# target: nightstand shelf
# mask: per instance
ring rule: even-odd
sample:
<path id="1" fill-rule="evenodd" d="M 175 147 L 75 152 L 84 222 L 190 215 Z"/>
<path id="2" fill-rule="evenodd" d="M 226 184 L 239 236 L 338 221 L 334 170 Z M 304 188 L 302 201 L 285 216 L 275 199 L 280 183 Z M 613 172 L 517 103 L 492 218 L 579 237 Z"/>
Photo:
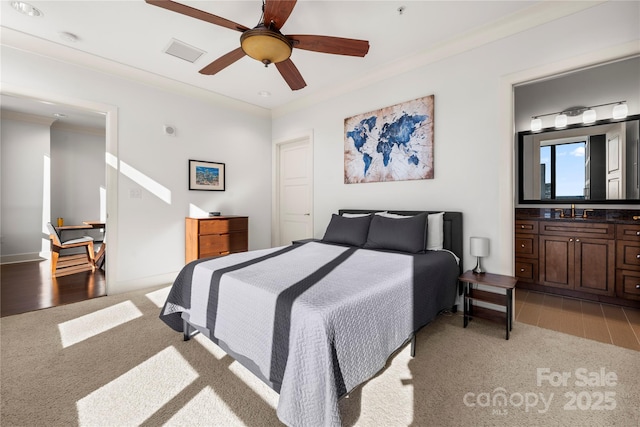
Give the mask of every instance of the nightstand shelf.
<path id="1" fill-rule="evenodd" d="M 508 276 L 489 273 L 476 274 L 471 271 L 467 271 L 459 277 L 459 280 L 464 283 L 464 327 L 466 328 L 470 320 L 475 317 L 484 318 L 488 320 L 504 323 L 506 331 L 506 339 L 509 340 L 509 334 L 512 329 L 513 303 L 513 290 L 517 282 L 515 277 Z M 505 290 L 505 294 L 473 288 L 472 284 L 481 285 L 486 287 Z M 496 310 L 486 307 L 476 305 L 473 303 L 478 301 L 498 306 L 505 307 L 505 311 Z"/>

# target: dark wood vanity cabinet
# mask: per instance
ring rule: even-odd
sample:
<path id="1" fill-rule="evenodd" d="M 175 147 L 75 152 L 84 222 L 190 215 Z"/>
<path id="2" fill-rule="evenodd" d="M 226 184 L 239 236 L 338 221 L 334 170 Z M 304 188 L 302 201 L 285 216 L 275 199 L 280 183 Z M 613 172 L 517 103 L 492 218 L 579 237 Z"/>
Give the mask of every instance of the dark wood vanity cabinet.
<path id="1" fill-rule="evenodd" d="M 618 224 L 616 231 L 616 282 L 617 286 L 616 291 L 617 296 L 626 299 L 640 300 L 640 225 L 622 225 Z"/>
<path id="2" fill-rule="evenodd" d="M 540 283 L 544 285 L 598 294 L 614 296 L 615 292 L 615 254 L 614 225 L 602 223 L 585 223 L 550 221 L 540 221 Z"/>
<path id="3" fill-rule="evenodd" d="M 520 281 L 524 281 L 534 283 L 538 282 L 538 221 L 516 220 L 515 231 L 515 244 L 514 248 L 515 254 L 515 275 Z"/>
<path id="4" fill-rule="evenodd" d="M 587 221 L 579 219 L 541 218 L 516 218 L 514 236 L 515 275 L 518 279 L 518 287 L 587 299 L 635 306 L 640 299 L 640 224 L 631 224 L 626 221 Z"/>

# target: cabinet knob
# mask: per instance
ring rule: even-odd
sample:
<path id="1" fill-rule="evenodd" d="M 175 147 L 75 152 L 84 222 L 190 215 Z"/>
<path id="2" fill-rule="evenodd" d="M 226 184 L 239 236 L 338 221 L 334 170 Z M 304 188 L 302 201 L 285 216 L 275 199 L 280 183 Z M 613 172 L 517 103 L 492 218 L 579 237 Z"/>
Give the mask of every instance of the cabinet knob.
<path id="1" fill-rule="evenodd" d="M 634 287 L 637 289 L 640 289 L 640 284 L 638 284 Z"/>
<path id="2" fill-rule="evenodd" d="M 640 236 L 640 231 L 636 231 L 636 235 L 639 236 Z"/>
<path id="3" fill-rule="evenodd" d="M 524 248 L 525 248 L 525 244 L 521 244 L 521 247 Z"/>
<path id="4" fill-rule="evenodd" d="M 520 271 L 523 272 L 526 270 L 523 268 L 521 268 Z M 638 286 L 640 286 L 639 284 Z"/>
<path id="5" fill-rule="evenodd" d="M 576 242 L 580 242 L 580 239 L 576 239 Z"/>
<path id="6" fill-rule="evenodd" d="M 570 237 L 569 242 L 573 242 L 573 238 L 571 238 Z"/>
<path id="7" fill-rule="evenodd" d="M 639 254 L 635 257 L 638 259 L 640 259 L 640 254 Z"/>
<path id="8" fill-rule="evenodd" d="M 525 225 L 521 225 L 521 229 L 524 229 L 525 227 Z M 639 231 L 639 233 L 640 233 L 640 232 Z"/>

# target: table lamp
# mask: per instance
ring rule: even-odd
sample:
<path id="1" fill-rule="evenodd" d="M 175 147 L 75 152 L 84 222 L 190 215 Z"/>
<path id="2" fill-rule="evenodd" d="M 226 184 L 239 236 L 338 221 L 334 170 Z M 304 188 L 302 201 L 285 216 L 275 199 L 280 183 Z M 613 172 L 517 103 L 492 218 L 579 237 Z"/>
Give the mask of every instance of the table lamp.
<path id="1" fill-rule="evenodd" d="M 481 274 L 486 272 L 481 265 L 481 258 L 489 255 L 489 239 L 482 237 L 470 237 L 470 251 L 471 255 L 477 257 L 477 263 L 476 267 L 472 271 L 476 274 Z"/>

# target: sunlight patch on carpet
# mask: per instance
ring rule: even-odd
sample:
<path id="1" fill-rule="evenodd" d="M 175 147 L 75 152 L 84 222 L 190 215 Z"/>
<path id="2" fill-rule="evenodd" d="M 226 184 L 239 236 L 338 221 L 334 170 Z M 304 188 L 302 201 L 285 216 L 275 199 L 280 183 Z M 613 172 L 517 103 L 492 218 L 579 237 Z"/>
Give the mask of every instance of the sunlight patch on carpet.
<path id="1" fill-rule="evenodd" d="M 194 420 L 206 420 L 213 426 L 246 426 L 235 414 L 232 410 L 215 392 L 209 385 L 201 391 L 173 416 L 164 426 L 187 426 L 194 425 Z"/>
<path id="2" fill-rule="evenodd" d="M 234 361 L 229 366 L 229 370 L 237 376 L 241 380 L 272 408 L 276 410 L 279 394 L 269 387 L 261 380 L 238 362 Z"/>
<path id="3" fill-rule="evenodd" d="M 168 286 L 166 287 L 149 293 L 145 295 L 148 299 L 152 301 L 157 307 L 161 308 L 163 307 L 172 286 Z"/>
<path id="4" fill-rule="evenodd" d="M 142 423 L 175 397 L 198 377 L 197 373 L 175 348 L 171 346 L 163 350 L 154 356 L 117 378 L 101 387 L 80 400 L 76 404 L 80 426 L 113 426 L 138 425 Z"/>
<path id="5" fill-rule="evenodd" d="M 140 310 L 130 301 L 129 300 L 62 323 L 58 324 L 63 349 L 92 337 L 123 324 L 134 319 L 142 316 Z"/>

